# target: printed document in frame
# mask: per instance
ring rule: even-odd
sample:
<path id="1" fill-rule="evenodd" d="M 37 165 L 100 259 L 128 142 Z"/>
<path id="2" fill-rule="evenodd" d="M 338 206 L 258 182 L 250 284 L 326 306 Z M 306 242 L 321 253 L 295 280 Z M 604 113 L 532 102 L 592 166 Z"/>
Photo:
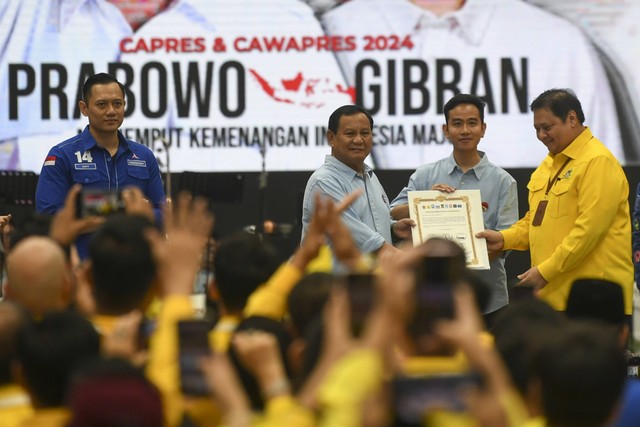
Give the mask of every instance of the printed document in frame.
<path id="1" fill-rule="evenodd" d="M 412 238 L 414 245 L 418 245 L 433 237 L 440 237 L 455 241 L 464 248 L 467 258 L 467 267 L 474 269 L 486 270 L 490 268 L 487 248 L 485 239 L 477 239 L 474 235 L 484 229 L 480 190 L 457 190 L 451 194 L 438 191 L 408 191 L 408 197 L 410 218 L 416 222 L 416 226 L 412 230 Z"/>

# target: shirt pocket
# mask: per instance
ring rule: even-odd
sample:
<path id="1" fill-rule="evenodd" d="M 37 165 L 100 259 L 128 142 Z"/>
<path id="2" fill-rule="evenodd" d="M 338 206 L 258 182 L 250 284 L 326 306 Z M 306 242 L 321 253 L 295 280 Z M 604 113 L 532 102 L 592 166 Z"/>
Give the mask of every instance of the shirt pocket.
<path id="1" fill-rule="evenodd" d="M 531 201 L 534 194 L 541 199 L 545 198 L 544 197 L 544 193 L 547 184 L 547 180 L 543 178 L 539 177 L 532 177 L 528 184 L 527 183 L 527 188 L 530 194 L 529 200 Z"/>
<path id="2" fill-rule="evenodd" d="M 85 187 L 96 187 L 100 182 L 101 178 L 100 173 L 96 170 L 72 170 L 72 176 L 73 182 L 81 184 Z"/>
<path id="3" fill-rule="evenodd" d="M 149 171 L 147 168 L 139 167 L 129 167 L 127 171 L 129 178 L 133 180 L 148 181 L 150 176 Z"/>
<path id="4" fill-rule="evenodd" d="M 143 192 L 146 192 L 150 178 L 150 174 L 148 168 L 138 167 L 133 167 L 129 166 L 127 170 L 127 181 L 124 186 L 131 186 L 131 185 L 139 187 Z"/>
<path id="5" fill-rule="evenodd" d="M 572 207 L 575 208 L 575 204 L 576 202 L 574 198 L 570 197 L 571 181 L 568 179 L 560 179 L 553 186 L 550 191 L 549 215 L 555 218 L 559 218 L 567 215 Z"/>

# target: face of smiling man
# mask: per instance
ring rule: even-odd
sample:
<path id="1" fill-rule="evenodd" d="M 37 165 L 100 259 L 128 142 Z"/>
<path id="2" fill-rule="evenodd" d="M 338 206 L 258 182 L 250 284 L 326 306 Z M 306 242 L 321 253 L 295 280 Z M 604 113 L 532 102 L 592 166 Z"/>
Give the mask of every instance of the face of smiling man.
<path id="1" fill-rule="evenodd" d="M 486 124 L 482 122 L 478 108 L 472 104 L 460 104 L 449 111 L 449 118 L 447 124 L 443 125 L 443 130 L 446 136 L 452 144 L 455 151 L 463 152 L 468 151 L 476 151 L 480 141 L 484 136 L 486 129 Z"/>
<path id="2" fill-rule="evenodd" d="M 365 158 L 370 154 L 372 146 L 372 131 L 370 122 L 366 115 L 361 113 L 350 115 L 344 115 L 340 117 L 337 132 L 335 133 L 329 130 L 327 134 L 332 150 L 331 154 L 337 159 L 357 172 L 363 172 L 364 162 Z"/>
<path id="3" fill-rule="evenodd" d="M 574 111 L 570 110 L 564 122 L 548 108 L 539 108 L 534 111 L 534 126 L 537 138 L 548 148 L 549 152 L 555 155 L 561 152 L 572 143 L 575 138 L 584 130 L 584 126 L 580 124 Z"/>

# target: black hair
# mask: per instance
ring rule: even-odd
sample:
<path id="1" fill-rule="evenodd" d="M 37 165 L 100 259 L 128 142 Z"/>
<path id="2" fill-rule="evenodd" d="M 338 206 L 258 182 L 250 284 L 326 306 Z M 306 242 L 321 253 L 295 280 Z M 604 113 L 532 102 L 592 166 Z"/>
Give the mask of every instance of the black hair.
<path id="1" fill-rule="evenodd" d="M 82 89 L 82 99 L 87 104 L 91 95 L 93 86 L 98 85 L 104 85 L 114 83 L 118 84 L 122 92 L 123 98 L 125 97 L 125 89 L 123 84 L 118 81 L 115 77 L 110 74 L 106 73 L 98 73 L 89 77 L 85 82 Z"/>
<path id="2" fill-rule="evenodd" d="M 564 316 L 542 300 L 531 298 L 510 303 L 507 307 L 496 316 L 492 331 L 495 341 L 495 347 L 502 358 L 518 391 L 525 397 L 531 378 L 531 364 L 535 350 L 541 343 L 547 333 L 562 325 L 565 320 Z"/>
<path id="3" fill-rule="evenodd" d="M 321 317 L 325 303 L 328 299 L 333 285 L 335 281 L 334 275 L 326 272 L 314 272 L 303 276 L 290 293 L 287 300 L 289 313 L 292 325 L 298 335 L 302 336 L 309 325 L 316 317 Z"/>
<path id="4" fill-rule="evenodd" d="M 573 282 L 567 301 L 566 313 L 570 318 L 581 319 L 589 319 L 598 320 L 614 326 L 620 327 L 626 325 L 626 319 L 624 307 L 624 299 L 622 287 L 616 283 L 602 279 L 579 279 Z"/>
<path id="5" fill-rule="evenodd" d="M 530 107 L 531 111 L 545 108 L 550 110 L 553 114 L 565 122 L 570 111 L 574 111 L 580 124 L 583 124 L 585 120 L 585 116 L 581 104 L 576 95 L 571 89 L 559 89 L 555 88 L 546 91 L 541 94 L 531 103 Z"/>
<path id="6" fill-rule="evenodd" d="M 3 301 L 0 306 L 0 386 L 8 384 L 13 382 L 12 373 L 12 363 L 16 355 L 16 347 L 17 337 L 21 330 L 25 325 L 28 319 L 28 315 L 23 308 L 17 304 L 10 301 Z"/>
<path id="7" fill-rule="evenodd" d="M 568 427 L 600 427 L 608 420 L 620 398 L 625 384 L 627 373 L 626 359 L 614 335 L 600 323 L 583 321 L 567 322 L 564 328 L 557 328 L 549 333 L 543 344 L 536 352 L 533 363 L 533 370 L 541 385 L 544 414 L 549 425 Z"/>
<path id="8" fill-rule="evenodd" d="M 46 313 L 41 319 L 28 322 L 18 335 L 17 344 L 17 358 L 21 364 L 28 389 L 35 396 L 37 404 L 43 407 L 59 407 L 64 405 L 67 391 L 74 373 L 85 363 L 98 357 L 100 348 L 100 338 L 98 333 L 91 323 L 79 314 L 70 311 Z"/>
<path id="9" fill-rule="evenodd" d="M 484 123 L 484 113 L 485 103 L 478 97 L 474 95 L 466 94 L 457 94 L 448 101 L 444 106 L 444 110 L 445 122 L 448 123 L 449 119 L 449 112 L 456 107 L 463 104 L 469 104 L 473 105 L 478 109 L 481 123 Z"/>
<path id="10" fill-rule="evenodd" d="M 151 221 L 146 217 L 135 215 L 115 215 L 106 220 L 91 237 L 89 245 L 89 257 L 92 263 L 93 285 L 93 292 L 99 311 L 111 314 L 126 314 L 140 305 L 150 289 L 156 276 L 156 266 L 152 254 L 150 245 L 144 234 L 145 229 L 153 227 Z"/>
<path id="11" fill-rule="evenodd" d="M 335 134 L 338 132 L 339 123 L 341 116 L 350 116 L 355 115 L 361 113 L 365 115 L 369 121 L 372 129 L 374 124 L 373 117 L 363 108 L 359 106 L 355 105 L 343 105 L 335 110 L 330 116 L 328 122 L 328 129 Z"/>
<path id="12" fill-rule="evenodd" d="M 241 232 L 223 238 L 219 243 L 214 256 L 214 265 L 216 285 L 220 298 L 226 309 L 233 311 L 242 311 L 249 297 L 259 286 L 267 281 L 279 266 L 279 260 L 275 248 L 261 239 L 259 235 Z"/>

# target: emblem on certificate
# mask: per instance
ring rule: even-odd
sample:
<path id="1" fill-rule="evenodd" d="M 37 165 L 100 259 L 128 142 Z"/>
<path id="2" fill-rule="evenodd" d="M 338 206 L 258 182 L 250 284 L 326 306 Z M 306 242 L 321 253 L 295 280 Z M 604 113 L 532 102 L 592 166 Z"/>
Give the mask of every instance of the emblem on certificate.
<path id="1" fill-rule="evenodd" d="M 445 193 L 437 191 L 409 191 L 408 195 L 410 218 L 414 220 L 416 225 L 412 230 L 412 239 L 415 246 L 419 245 L 431 238 L 436 237 L 444 238 L 455 241 L 464 248 L 467 258 L 467 267 L 474 269 L 489 269 L 489 259 L 485 239 L 477 239 L 474 235 L 484 229 L 483 212 L 480 190 L 458 190 L 452 193 Z"/>

